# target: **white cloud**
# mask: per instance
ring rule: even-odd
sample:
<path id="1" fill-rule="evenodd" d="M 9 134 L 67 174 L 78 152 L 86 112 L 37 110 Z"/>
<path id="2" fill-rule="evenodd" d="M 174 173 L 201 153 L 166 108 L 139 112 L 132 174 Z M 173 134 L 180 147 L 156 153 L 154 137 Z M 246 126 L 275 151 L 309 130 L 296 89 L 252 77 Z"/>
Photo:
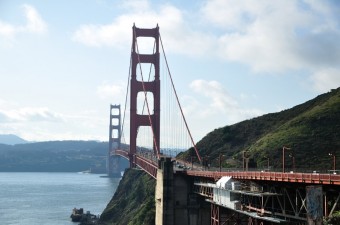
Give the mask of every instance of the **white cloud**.
<path id="1" fill-rule="evenodd" d="M 214 109 L 208 111 L 212 112 L 225 112 L 232 108 L 236 107 L 237 106 L 237 102 L 229 95 L 220 83 L 216 81 L 196 80 L 192 81 L 189 87 L 195 92 L 200 94 L 210 99 L 210 107 L 208 107 Z"/>
<path id="2" fill-rule="evenodd" d="M 317 1 L 313 0 L 293 1 L 282 1 L 260 0 L 255 3 L 248 0 L 212 0 L 206 2 L 202 8 L 202 13 L 207 23 L 216 27 L 222 33 L 218 37 L 218 47 L 216 51 L 224 60 L 239 62 L 248 66 L 254 71 L 258 73 L 277 73 L 282 74 L 297 71 L 302 71 L 311 74 L 310 79 L 312 81 L 314 90 L 320 92 L 329 90 L 331 88 L 339 87 L 340 44 L 339 43 L 340 35 L 339 10 L 332 4 L 339 4 L 329 1 Z"/>
<path id="3" fill-rule="evenodd" d="M 340 45 L 339 14 L 331 1 L 304 0 L 300 1 L 283 1 L 261 0 L 255 2 L 247 0 L 213 0 L 205 1 L 200 10 L 189 13 L 170 4 L 154 3 L 147 0 L 139 1 L 132 0 L 121 2 L 126 13 L 116 17 L 112 23 L 106 24 L 89 24 L 80 26 L 73 34 L 73 40 L 89 46 L 99 47 L 103 46 L 118 47 L 131 45 L 131 26 L 135 21 L 137 27 L 154 27 L 158 22 L 167 53 L 173 52 L 198 57 L 219 57 L 227 61 L 238 62 L 248 66 L 257 73 L 276 73 L 281 74 L 302 70 L 313 75 L 329 68 L 337 69 L 340 64 Z M 141 50 L 144 46 L 139 46 Z M 191 25 L 195 22 L 195 26 Z"/>
<path id="4" fill-rule="evenodd" d="M 46 122 L 44 121 L 53 122 L 59 122 L 63 121 L 63 116 L 60 114 L 52 111 L 47 108 L 40 108 L 24 107 L 26 108 L 12 109 L 0 109 L 0 114 L 2 118 L 3 122 L 8 122 L 12 123 L 21 122 Z"/>
<path id="5" fill-rule="evenodd" d="M 195 80 L 190 83 L 189 88 L 193 92 L 189 95 L 181 97 L 184 114 L 189 125 L 190 130 L 194 132 L 194 139 L 198 140 L 214 129 L 228 125 L 234 124 L 238 122 L 258 116 L 263 115 L 263 111 L 253 108 L 245 108 L 241 106 L 236 98 L 230 95 L 226 89 L 222 85 L 222 84 L 216 81 L 199 80 Z"/>
<path id="6" fill-rule="evenodd" d="M 332 89 L 340 87 L 340 69 L 328 68 L 329 69 L 325 69 L 317 71 L 312 75 L 311 79 L 312 85 L 314 89 L 320 92 L 327 92 L 331 89 Z"/>
<path id="7" fill-rule="evenodd" d="M 16 32 L 16 30 L 14 26 L 10 24 L 3 22 L 0 19 L 0 35 L 7 37 L 13 37 Z"/>
<path id="8" fill-rule="evenodd" d="M 63 140 L 100 140 L 105 141 L 106 133 L 107 129 L 100 129 L 108 125 L 108 118 L 103 118 L 98 116 L 96 111 L 84 111 L 80 113 L 72 114 L 64 114 L 53 111 L 46 107 L 18 107 L 17 105 L 9 103 L 0 99 L 0 129 L 2 133 L 15 134 L 27 140 L 34 141 Z M 98 132 L 99 129 L 103 132 Z"/>
<path id="9" fill-rule="evenodd" d="M 293 69 L 313 69 L 315 66 L 325 64 L 334 64 L 340 62 L 338 41 L 340 37 L 339 30 L 333 30 L 335 21 L 332 12 L 325 1 L 323 9 L 317 8 L 309 2 L 304 2 L 305 6 L 301 6 L 298 1 L 273 1 L 267 0 L 257 1 L 256 5 L 247 0 L 235 1 L 230 0 L 226 1 L 217 0 L 207 1 L 202 11 L 206 19 L 217 26 L 224 32 L 219 38 L 219 54 L 228 60 L 236 61 L 244 63 L 250 66 L 254 71 L 261 72 L 281 72 Z"/>
<path id="10" fill-rule="evenodd" d="M 22 6 L 24 10 L 26 18 L 27 18 L 27 23 L 25 27 L 24 26 L 24 31 L 29 31 L 29 32 L 41 34 L 46 32 L 47 30 L 47 25 L 46 23 L 41 17 L 37 10 L 32 6 L 26 4 Z"/>
<path id="11" fill-rule="evenodd" d="M 158 14 L 150 9 L 148 1 L 123 1 L 123 7 L 130 8 L 131 12 L 129 13 L 118 16 L 112 23 L 108 24 L 88 24 L 82 25 L 74 32 L 73 36 L 73 40 L 89 46 L 98 47 L 106 46 L 113 47 L 117 47 L 131 45 L 131 38 L 132 30 L 131 28 L 135 22 L 137 27 L 156 27 L 157 23 L 159 23 L 164 20 L 171 20 L 171 18 L 178 18 L 178 15 L 174 15 L 174 10 L 167 9 L 167 7 L 162 9 L 162 13 Z M 140 10 L 136 10 L 136 9 L 140 7 Z"/>
<path id="12" fill-rule="evenodd" d="M 154 5 L 151 8 L 149 1 L 124 1 L 124 7 L 131 6 L 129 12 L 116 17 L 112 23 L 108 24 L 89 24 L 81 25 L 73 34 L 72 40 L 93 47 L 101 47 L 106 46 L 119 48 L 122 46 L 126 47 L 131 45 L 131 38 L 132 30 L 131 28 L 135 22 L 136 27 L 147 28 L 157 27 L 155 26 L 160 23 L 160 32 L 162 36 L 166 37 L 166 40 L 163 40 L 167 52 L 174 52 L 196 56 L 206 54 L 207 50 L 215 43 L 211 40 L 211 36 L 200 32 L 194 31 L 190 28 L 189 24 L 184 17 L 183 11 L 169 4 L 161 5 L 158 7 Z M 139 45 L 139 49 L 141 50 L 145 49 L 144 46 Z"/>
<path id="13" fill-rule="evenodd" d="M 125 93 L 125 89 L 122 83 L 118 84 L 112 84 L 112 85 L 105 83 L 103 83 L 97 87 L 97 94 L 100 98 L 105 99 L 112 99 L 110 100 L 117 99 L 124 99 Z"/>
<path id="14" fill-rule="evenodd" d="M 225 121 L 226 124 L 222 124 L 224 125 L 231 124 L 263 114 L 263 112 L 257 109 L 246 109 L 241 107 L 236 99 L 230 95 L 227 91 L 219 82 L 215 81 L 197 80 L 193 80 L 190 85 L 190 89 L 195 92 L 195 97 L 186 98 L 190 101 L 186 101 L 185 108 L 186 114 L 200 117 L 201 118 L 214 118 L 220 121 Z"/>
<path id="15" fill-rule="evenodd" d="M 6 38 L 13 38 L 16 34 L 23 33 L 29 33 L 42 34 L 47 32 L 47 24 L 42 18 L 38 12 L 33 6 L 25 4 L 26 5 L 22 5 L 22 8 L 27 21 L 25 25 L 23 25 L 17 26 L 7 22 L 3 21 L 0 20 L 0 36 L 2 36 Z"/>
<path id="16" fill-rule="evenodd" d="M 122 7 L 128 10 L 136 12 L 147 11 L 150 9 L 150 4 L 148 0 L 126 0 L 122 2 Z"/>

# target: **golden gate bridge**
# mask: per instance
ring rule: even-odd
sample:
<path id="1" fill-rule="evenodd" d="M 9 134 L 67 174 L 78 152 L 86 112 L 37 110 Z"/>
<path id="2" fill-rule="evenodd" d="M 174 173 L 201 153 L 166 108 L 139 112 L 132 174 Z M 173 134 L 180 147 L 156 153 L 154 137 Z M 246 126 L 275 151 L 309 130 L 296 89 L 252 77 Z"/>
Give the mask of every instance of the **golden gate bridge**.
<path id="1" fill-rule="evenodd" d="M 334 212 L 339 209 L 340 191 L 340 176 L 335 173 L 307 173 L 285 172 L 284 162 L 282 172 L 260 171 L 213 171 L 205 170 L 202 164 L 202 159 L 193 139 L 181 105 L 179 99 L 166 57 L 163 44 L 158 27 L 150 29 L 137 28 L 134 24 L 132 31 L 132 40 L 130 64 L 124 110 L 118 105 L 110 105 L 109 149 L 108 154 L 108 174 L 112 175 L 119 172 L 116 166 L 121 156 L 129 161 L 131 169 L 138 167 L 157 180 L 156 193 L 156 224 L 209 224 L 213 225 L 232 224 L 275 224 L 279 223 L 294 224 L 322 224 L 323 218 L 331 217 Z M 176 159 L 177 151 L 191 148 L 196 153 L 195 163 Z M 146 42 L 153 49 L 151 53 L 141 53 L 139 49 L 145 49 Z M 179 169 L 176 164 L 184 165 L 191 169 Z M 128 139 L 129 145 L 122 143 Z M 124 136 L 129 130 L 129 137 Z M 120 117 L 123 110 L 123 118 Z"/>

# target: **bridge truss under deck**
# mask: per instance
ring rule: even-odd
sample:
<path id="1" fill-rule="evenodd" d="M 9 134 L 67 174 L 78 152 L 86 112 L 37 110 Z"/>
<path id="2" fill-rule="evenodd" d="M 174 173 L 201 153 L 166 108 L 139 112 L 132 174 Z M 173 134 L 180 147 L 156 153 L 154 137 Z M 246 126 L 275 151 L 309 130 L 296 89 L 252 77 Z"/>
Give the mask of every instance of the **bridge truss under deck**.
<path id="1" fill-rule="evenodd" d="M 240 222 L 243 218 L 243 222 L 238 224 L 294 224 L 298 225 L 307 223 L 310 216 L 306 215 L 311 211 L 309 200 L 310 193 L 314 194 L 314 188 L 321 190 L 321 194 L 320 203 L 322 207 L 319 210 L 320 217 L 327 217 L 331 216 L 335 209 L 339 209 L 340 192 L 338 186 L 305 185 L 301 185 L 278 182 L 260 182 L 248 180 L 238 180 L 241 184 L 237 190 L 228 190 L 218 187 L 213 182 L 215 181 L 200 178 L 194 184 L 193 189 L 195 193 L 205 198 L 211 205 L 211 225 L 229 224 L 227 222 L 234 219 L 229 218 L 235 213 L 239 213 L 243 216 L 239 217 Z M 224 197 L 226 195 L 220 192 L 228 192 L 227 204 Z M 248 223 L 244 222 L 245 215 L 248 219 Z M 227 210 L 229 213 L 222 213 Z M 219 197 L 213 196 L 217 194 Z"/>

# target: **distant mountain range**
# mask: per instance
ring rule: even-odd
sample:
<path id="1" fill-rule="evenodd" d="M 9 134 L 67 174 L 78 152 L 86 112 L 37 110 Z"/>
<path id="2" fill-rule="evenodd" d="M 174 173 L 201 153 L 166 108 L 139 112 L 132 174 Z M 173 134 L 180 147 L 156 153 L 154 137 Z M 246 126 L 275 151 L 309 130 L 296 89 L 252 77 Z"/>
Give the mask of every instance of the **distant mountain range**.
<path id="1" fill-rule="evenodd" d="M 24 144 L 29 142 L 23 139 L 18 136 L 11 134 L 0 134 L 0 143 L 3 144 L 11 145 L 20 144 Z"/>
<path id="2" fill-rule="evenodd" d="M 48 141 L 46 142 L 38 142 L 10 145 L 4 144 L 0 144 L 0 172 L 75 172 L 86 171 L 91 169 L 92 173 L 106 173 L 106 159 L 109 146 L 108 142 L 82 141 Z M 122 171 L 129 165 L 128 161 L 123 159 L 119 161 L 119 170 Z"/>

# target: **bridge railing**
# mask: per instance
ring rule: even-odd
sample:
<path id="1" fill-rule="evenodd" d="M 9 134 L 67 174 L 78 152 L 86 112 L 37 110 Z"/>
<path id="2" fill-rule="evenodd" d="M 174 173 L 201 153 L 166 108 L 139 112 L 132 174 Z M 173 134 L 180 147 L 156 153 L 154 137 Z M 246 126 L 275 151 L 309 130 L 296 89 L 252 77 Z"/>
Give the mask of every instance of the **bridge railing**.
<path id="1" fill-rule="evenodd" d="M 129 153 L 127 151 L 119 149 L 118 149 L 114 151 L 115 154 L 123 157 L 127 159 L 128 161 L 129 159 Z"/>
<path id="2" fill-rule="evenodd" d="M 146 155 L 142 155 L 136 154 L 132 157 L 135 164 L 146 172 L 151 176 L 156 179 L 157 175 L 157 171 L 158 165 L 156 159 L 155 161 L 155 157 L 151 157 L 151 155 L 149 159 Z M 127 159 L 128 160 L 130 160 L 129 153 L 128 151 L 122 150 L 118 149 L 120 150 L 115 150 L 115 154 L 123 157 Z"/>
<path id="3" fill-rule="evenodd" d="M 245 172 L 241 171 L 233 172 L 224 172 L 202 171 L 188 170 L 183 172 L 190 176 L 196 176 L 207 177 L 212 178 L 216 180 L 224 176 L 230 176 L 236 179 L 260 180 L 265 180 L 285 182 L 299 183 L 320 184 L 331 184 L 340 185 L 340 175 L 336 174 L 331 174 L 309 173 L 293 173 L 271 172 L 248 172 L 250 171 Z"/>
<path id="4" fill-rule="evenodd" d="M 157 173 L 158 165 L 153 161 L 149 159 L 143 157 L 139 155 L 135 155 L 135 161 L 136 165 L 143 169 L 146 172 L 151 176 L 156 179 L 157 175 Z"/>

